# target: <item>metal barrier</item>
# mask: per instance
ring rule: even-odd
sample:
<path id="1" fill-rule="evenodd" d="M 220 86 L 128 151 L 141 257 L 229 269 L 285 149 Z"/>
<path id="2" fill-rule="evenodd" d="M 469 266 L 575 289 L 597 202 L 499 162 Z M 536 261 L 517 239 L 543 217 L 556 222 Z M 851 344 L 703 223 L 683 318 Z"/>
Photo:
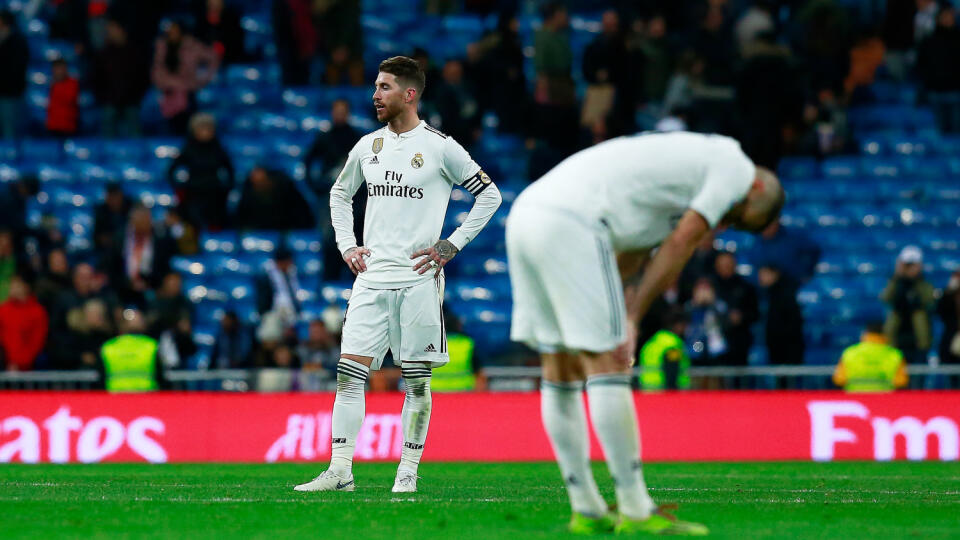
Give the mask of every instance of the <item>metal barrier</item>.
<path id="1" fill-rule="evenodd" d="M 224 391 L 237 392 L 254 391 L 269 392 L 284 391 L 327 392 L 336 390 L 336 378 L 327 372 L 269 368 L 256 369 L 176 370 L 164 372 L 169 389 L 181 391 Z M 765 366 L 719 367 L 695 367 L 690 369 L 691 382 L 694 389 L 740 389 L 763 390 L 786 389 L 834 389 L 831 380 L 834 366 Z M 94 370 L 71 371 L 0 372 L 0 390 L 86 390 L 100 387 L 100 374 Z M 490 391 L 537 391 L 542 371 L 535 366 L 493 366 L 484 369 Z M 911 388 L 949 388 L 960 389 L 960 365 L 938 366 L 912 365 L 907 367 L 912 381 Z M 634 376 L 639 375 L 639 370 L 634 367 Z"/>

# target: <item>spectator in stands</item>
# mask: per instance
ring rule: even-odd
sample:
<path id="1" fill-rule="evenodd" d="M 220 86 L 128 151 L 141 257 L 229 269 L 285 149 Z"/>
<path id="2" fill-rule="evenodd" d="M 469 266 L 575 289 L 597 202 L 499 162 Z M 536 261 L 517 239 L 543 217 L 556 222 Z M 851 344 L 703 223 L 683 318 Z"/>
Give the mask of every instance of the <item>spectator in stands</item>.
<path id="1" fill-rule="evenodd" d="M 312 228 L 315 224 L 313 213 L 295 184 L 284 172 L 276 170 L 271 170 L 258 166 L 251 171 L 244 186 L 234 220 L 237 227 L 243 229 L 274 230 L 284 230 Z"/>
<path id="2" fill-rule="evenodd" d="M 93 58 L 93 91 L 101 110 L 101 134 L 106 137 L 135 137 L 140 135 L 140 105 L 149 86 L 149 72 L 143 61 L 141 51 L 130 41 L 126 30 L 118 20 L 108 20 L 106 27 L 106 46 Z"/>
<path id="3" fill-rule="evenodd" d="M 581 115 L 581 125 L 594 133 L 603 132 L 604 138 L 616 136 L 629 131 L 632 124 L 633 100 L 634 96 L 631 88 L 630 61 L 625 38 L 621 28 L 619 16 L 615 10 L 607 10 L 602 17 L 602 32 L 586 48 L 583 53 L 583 75 L 588 84 Z"/>
<path id="4" fill-rule="evenodd" d="M 231 161 L 216 135 L 216 121 L 212 115 L 200 112 L 190 120 L 190 133 L 178 156 L 171 164 L 168 174 L 171 185 L 177 192 L 183 217 L 198 228 L 208 228 L 219 230 L 227 224 L 226 209 L 227 197 L 234 184 L 234 169 Z"/>
<path id="5" fill-rule="evenodd" d="M 850 151 L 851 138 L 849 131 L 846 109 L 840 101 L 842 90 L 838 88 L 833 88 L 828 85 L 816 90 L 815 101 L 809 103 L 804 107 L 803 116 L 804 132 L 799 140 L 798 153 L 823 157 Z"/>
<path id="6" fill-rule="evenodd" d="M 212 48 L 205 45 L 194 37 L 186 33 L 182 23 L 174 21 L 169 24 L 163 36 L 156 41 L 152 75 L 153 83 L 161 93 L 160 108 L 163 115 L 168 121 L 170 129 L 176 134 L 185 134 L 191 116 L 196 108 L 195 93 L 207 85 L 216 75 L 219 65 L 219 58 Z"/>
<path id="7" fill-rule="evenodd" d="M 241 24 L 241 14 L 234 6 L 226 4 L 225 0 L 206 0 L 197 19 L 197 37 L 207 45 L 213 48 L 223 64 L 229 64 L 246 61 L 247 57 L 244 46 L 244 30 Z"/>
<path id="8" fill-rule="evenodd" d="M 688 321 L 686 341 L 691 346 L 691 360 L 696 365 L 717 365 L 726 354 L 728 350 L 728 345 L 724 335 L 723 323 L 727 316 L 727 306 L 722 300 L 718 299 L 715 288 L 710 278 L 702 277 L 696 282 L 691 299 L 686 303 L 686 311 L 688 315 Z"/>
<path id="9" fill-rule="evenodd" d="M 534 65 L 537 79 L 535 84 L 534 99 L 538 107 L 537 131 L 539 135 L 548 141 L 549 146 L 563 150 L 572 150 L 575 145 L 577 124 L 576 95 L 574 82 L 572 78 L 572 66 L 573 56 L 568 29 L 569 19 L 566 7 L 560 2 L 551 1 L 543 8 L 543 24 L 535 35 L 534 50 Z"/>
<path id="10" fill-rule="evenodd" d="M 763 292 L 761 296 L 761 310 L 764 314 L 765 342 L 770 364 L 798 365 L 803 363 L 805 348 L 802 311 L 797 301 L 797 285 L 776 266 L 762 266 L 758 271 L 758 281 Z"/>
<path id="11" fill-rule="evenodd" d="M 261 341 L 280 341 L 297 320 L 300 312 L 300 302 L 297 296 L 300 286 L 292 254 L 286 247 L 282 246 L 275 251 L 274 258 L 264 265 L 264 273 L 256 277 L 256 295 L 257 309 L 261 317 L 261 325 L 258 331 L 258 336 Z"/>
<path id="12" fill-rule="evenodd" d="M 834 383 L 849 392 L 887 392 L 907 386 L 909 377 L 903 355 L 895 348 L 889 345 L 883 331 L 883 323 L 869 323 L 861 338 L 861 342 L 849 347 L 844 351 L 832 377 Z"/>
<path id="13" fill-rule="evenodd" d="M 326 372 L 329 377 L 335 376 L 340 354 L 339 343 L 329 331 L 321 318 L 309 322 L 307 338 L 299 344 L 296 352 L 302 363 L 305 370 Z"/>
<path id="14" fill-rule="evenodd" d="M 131 207 L 131 203 L 124 193 L 119 183 L 109 183 L 106 188 L 106 193 L 104 202 L 96 206 L 94 213 L 94 248 L 106 254 L 115 248 L 116 232 L 125 229 Z"/>
<path id="15" fill-rule="evenodd" d="M 70 75 L 67 62 L 62 59 L 57 59 L 52 62 L 52 73 L 46 122 L 46 129 L 51 134 L 64 137 L 75 135 L 78 129 L 79 106 L 78 102 L 79 94 L 79 81 Z"/>
<path id="16" fill-rule="evenodd" d="M 318 196 L 328 196 L 331 187 L 335 181 L 346 160 L 347 156 L 361 135 L 349 122 L 351 112 L 349 102 L 343 99 L 336 99 L 331 106 L 331 127 L 329 131 L 319 133 L 305 155 L 305 167 L 308 183 Z M 315 169 L 319 162 L 320 170 Z"/>
<path id="17" fill-rule="evenodd" d="M 673 52 L 667 33 L 667 27 L 666 18 L 662 15 L 658 14 L 649 18 L 645 25 L 641 18 L 634 21 L 633 35 L 630 41 L 630 47 L 633 59 L 632 64 L 640 67 L 641 77 L 637 89 L 638 93 L 637 100 L 643 103 L 651 102 L 658 103 L 663 101 L 669 81 L 674 69 Z"/>
<path id="18" fill-rule="evenodd" d="M 475 91 L 464 78 L 464 70 L 463 63 L 457 59 L 450 59 L 443 66 L 441 79 L 427 99 L 429 104 L 440 117 L 439 128 L 469 149 L 479 137 L 481 126 L 480 110 L 477 101 L 474 97 Z"/>
<path id="19" fill-rule="evenodd" d="M 937 311 L 943 322 L 944 329 L 939 349 L 939 355 L 941 363 L 960 364 L 960 271 L 954 271 L 937 304 Z"/>
<path id="20" fill-rule="evenodd" d="M 0 13 L 0 75 L 0 133 L 0 139 L 12 140 L 19 134 L 21 108 L 23 107 L 23 99 L 27 84 L 27 68 L 30 55 L 26 38 L 21 34 L 16 24 L 16 19 L 10 11 L 3 9 Z"/>
<path id="21" fill-rule="evenodd" d="M 733 83 L 734 63 L 736 55 L 734 48 L 735 42 L 730 27 L 727 23 L 724 8 L 716 4 L 708 5 L 706 12 L 701 21 L 699 29 L 694 33 L 692 46 L 698 57 L 705 61 L 704 82 L 712 86 L 727 86 Z"/>
<path id="22" fill-rule="evenodd" d="M 923 254 L 919 247 L 906 245 L 897 257 L 895 273 L 880 296 L 890 307 L 884 330 L 889 343 L 900 350 L 908 362 L 913 364 L 926 363 L 927 355 L 932 343 L 932 331 L 930 317 L 930 312 L 934 306 L 934 287 L 923 278 Z"/>
<path id="23" fill-rule="evenodd" d="M 161 358 L 166 369 L 183 369 L 188 367 L 188 362 L 196 353 L 198 349 L 192 334 L 192 326 L 189 316 L 185 316 L 177 320 L 173 326 L 164 330 L 157 339 Z"/>
<path id="24" fill-rule="evenodd" d="M 50 332 L 47 346 L 51 365 L 54 369 L 75 369 L 79 360 L 75 348 L 75 340 L 69 339 L 85 319 L 83 315 L 84 306 L 89 300 L 96 299 L 105 304 L 108 321 L 119 320 L 120 314 L 119 302 L 111 290 L 105 288 L 105 280 L 103 276 L 97 275 L 93 267 L 87 263 L 80 263 L 73 268 L 72 287 L 59 295 L 50 314 Z"/>
<path id="25" fill-rule="evenodd" d="M 181 255 L 189 255 L 196 254 L 199 249 L 199 242 L 197 228 L 191 223 L 184 220 L 178 208 L 169 208 L 166 213 L 162 225 L 163 233 L 174 241 L 176 245 L 176 252 Z"/>
<path id="26" fill-rule="evenodd" d="M 916 0 L 887 0 L 884 12 L 882 32 L 883 41 L 886 49 L 885 65 L 889 74 L 897 81 L 904 81 L 908 74 L 911 54 L 914 46 L 913 31 L 913 21 L 916 14 Z"/>
<path id="27" fill-rule="evenodd" d="M 11 282 L 17 272 L 18 267 L 13 232 L 8 230 L 0 230 L 0 303 L 6 300 Z"/>
<path id="28" fill-rule="evenodd" d="M 276 43 L 278 60 L 282 71 L 282 81 L 285 86 L 301 86 L 309 84 L 311 63 L 317 51 L 318 33 L 314 25 L 310 0 L 273 0 L 271 5 L 273 33 Z"/>
<path id="29" fill-rule="evenodd" d="M 108 392 L 139 392 L 156 390 L 165 387 L 164 367 L 156 339 L 145 334 L 146 326 L 140 311 L 125 308 L 120 326 L 120 335 L 107 341 L 101 348 L 99 368 L 102 374 L 101 378 Z"/>
<path id="30" fill-rule="evenodd" d="M 70 314 L 68 323 L 70 330 L 69 334 L 60 338 L 68 340 L 71 347 L 71 353 L 75 358 L 72 367 L 84 369 L 95 369 L 98 365 L 100 352 L 104 343 L 113 338 L 116 334 L 110 320 L 107 306 L 102 300 L 94 298 L 85 302 L 80 309 L 75 311 Z"/>
<path id="31" fill-rule="evenodd" d="M 916 5 L 917 9 L 914 18 L 914 30 L 913 35 L 915 44 L 921 44 L 926 38 L 934 33 L 937 25 L 938 13 L 940 8 L 937 0 L 916 0 Z"/>
<path id="32" fill-rule="evenodd" d="M 192 305 L 183 293 L 181 275 L 175 272 L 169 272 L 164 277 L 161 285 L 150 302 L 146 316 L 146 320 L 150 334 L 158 337 L 164 332 L 176 328 L 183 320 L 189 325 L 192 319 Z"/>
<path id="33" fill-rule="evenodd" d="M 955 10 L 950 5 L 943 5 L 937 17 L 937 25 L 935 31 L 920 43 L 917 56 L 917 72 L 921 80 L 926 96 L 936 113 L 941 130 L 950 133 L 960 132 L 960 73 L 956 68 L 956 62 L 960 55 L 960 29 L 957 28 Z"/>
<path id="34" fill-rule="evenodd" d="M 821 256 L 821 247 L 803 231 L 781 225 L 778 221 L 773 221 L 756 239 L 756 244 L 748 253 L 748 260 L 756 266 L 764 264 L 781 269 L 784 274 L 797 284 L 802 285 L 813 277 L 815 268 Z"/>
<path id="35" fill-rule="evenodd" d="M 523 46 L 519 34 L 519 20 L 511 14 L 504 12 L 499 17 L 496 29 L 483 37 L 479 42 L 468 47 L 468 54 L 472 59 L 471 71 L 475 74 L 474 81 L 497 81 L 498 92 L 479 92 L 477 98 L 483 109 L 492 108 L 499 118 L 499 130 L 507 132 L 524 132 L 528 98 L 526 87 Z"/>
<path id="36" fill-rule="evenodd" d="M 319 32 L 323 37 L 325 53 L 325 68 L 324 83 L 331 85 L 345 85 L 360 86 L 364 85 L 362 28 L 360 24 L 361 5 L 359 0 L 341 0 L 334 2 L 322 2 L 313 7 L 317 13 L 316 22 Z"/>
<path id="37" fill-rule="evenodd" d="M 157 232 L 154 227 L 150 210 L 138 205 L 131 210 L 129 222 L 125 228 L 118 231 L 113 250 L 106 263 L 111 282 L 125 304 L 135 304 L 141 308 L 146 307 L 146 297 L 149 290 L 158 288 L 170 269 L 170 259 L 176 254 L 173 240 Z"/>
<path id="38" fill-rule="evenodd" d="M 0 186 L 0 230 L 9 230 L 22 241 L 30 231 L 26 218 L 26 211 L 27 203 L 39 193 L 39 183 L 37 178 L 32 175 L 23 176 L 19 181 L 9 182 L 4 186 Z"/>
<path id="39" fill-rule="evenodd" d="M 775 23 L 772 4 L 771 0 L 755 0 L 740 17 L 735 25 L 734 32 L 739 50 L 741 56 L 748 56 L 748 51 L 762 35 L 772 33 L 775 29 Z"/>
<path id="40" fill-rule="evenodd" d="M 61 293 L 71 288 L 71 278 L 68 259 L 65 251 L 61 248 L 49 250 L 45 269 L 35 283 L 35 288 L 37 299 L 49 313 L 53 308 L 56 301 Z"/>
<path id="41" fill-rule="evenodd" d="M 235 312 L 227 311 L 220 322 L 220 327 L 215 340 L 211 354 L 211 367 L 217 369 L 243 368 L 252 365 L 253 335 L 249 328 L 239 320 Z"/>
<path id="42" fill-rule="evenodd" d="M 719 252 L 714 246 L 715 234 L 711 232 L 705 235 L 682 271 L 678 279 L 677 290 L 678 302 L 684 304 L 691 298 L 695 284 L 701 277 L 709 277 L 713 275 L 715 266 L 715 261 Z"/>
<path id="43" fill-rule="evenodd" d="M 753 342 L 751 327 L 759 318 L 758 302 L 756 288 L 736 273 L 737 262 L 734 254 L 727 252 L 720 252 L 715 260 L 715 288 L 717 297 L 725 303 L 727 307 L 723 323 L 725 339 L 728 346 L 727 352 L 721 361 L 726 365 L 741 366 L 747 365 L 748 355 Z"/>
<path id="44" fill-rule="evenodd" d="M 48 318 L 45 310 L 31 293 L 29 285 L 23 277 L 16 275 L 10 282 L 8 298 L 0 306 L 0 347 L 6 369 L 14 371 L 28 371 L 32 369 L 38 356 L 42 353 L 48 330 Z"/>

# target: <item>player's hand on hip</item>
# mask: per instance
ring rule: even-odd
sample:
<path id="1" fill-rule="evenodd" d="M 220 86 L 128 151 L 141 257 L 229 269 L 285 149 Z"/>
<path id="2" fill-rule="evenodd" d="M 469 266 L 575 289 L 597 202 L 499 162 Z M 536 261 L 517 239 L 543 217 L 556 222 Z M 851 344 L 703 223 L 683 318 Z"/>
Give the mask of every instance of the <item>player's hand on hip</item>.
<path id="1" fill-rule="evenodd" d="M 434 268 L 437 275 L 444 265 L 452 259 L 459 251 L 453 243 L 445 239 L 441 239 L 432 246 L 415 252 L 409 257 L 412 259 L 422 258 L 413 266 L 414 271 L 421 275 Z"/>
<path id="2" fill-rule="evenodd" d="M 617 360 L 618 364 L 625 368 L 630 368 L 635 364 L 636 358 L 636 350 L 638 335 L 637 325 L 628 322 L 626 330 L 626 336 L 625 341 L 620 344 L 613 352 L 614 359 Z"/>
<path id="3" fill-rule="evenodd" d="M 366 271 L 367 267 L 363 258 L 371 254 L 370 250 L 362 246 L 348 249 L 343 255 L 343 259 L 354 275 Z"/>

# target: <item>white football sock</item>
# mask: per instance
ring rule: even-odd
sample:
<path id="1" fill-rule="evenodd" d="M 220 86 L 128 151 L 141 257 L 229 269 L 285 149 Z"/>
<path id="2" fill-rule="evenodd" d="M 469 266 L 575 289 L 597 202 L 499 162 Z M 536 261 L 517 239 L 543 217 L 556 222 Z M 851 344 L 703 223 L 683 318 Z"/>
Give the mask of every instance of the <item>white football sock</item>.
<path id="1" fill-rule="evenodd" d="M 630 384 L 630 376 L 626 374 L 602 374 L 588 377 L 586 386 L 592 424 L 603 449 L 607 463 L 615 484 L 617 499 L 620 512 L 632 518 L 646 519 L 656 506 L 649 494 L 643 477 L 640 456 L 639 429 Z"/>
<path id="2" fill-rule="evenodd" d="M 541 389 L 541 411 L 543 423 L 561 471 L 573 511 L 593 516 L 601 516 L 607 512 L 607 505 L 600 494 L 590 468 L 589 445 L 589 435 L 584 404 L 582 397 L 582 382 L 553 382 L 544 380 Z"/>
<path id="3" fill-rule="evenodd" d="M 404 439 L 399 469 L 416 474 L 421 459 L 429 425 L 432 405 L 432 397 L 430 387 L 431 369 L 427 364 L 402 365 L 402 374 L 406 387 L 406 392 L 401 417 Z"/>
<path id="4" fill-rule="evenodd" d="M 357 437 L 364 419 L 365 411 L 365 385 L 370 368 L 350 359 L 340 358 L 337 368 L 337 391 L 333 408 L 331 429 L 332 445 L 330 469 L 343 476 L 349 476 L 352 471 L 352 461 Z"/>

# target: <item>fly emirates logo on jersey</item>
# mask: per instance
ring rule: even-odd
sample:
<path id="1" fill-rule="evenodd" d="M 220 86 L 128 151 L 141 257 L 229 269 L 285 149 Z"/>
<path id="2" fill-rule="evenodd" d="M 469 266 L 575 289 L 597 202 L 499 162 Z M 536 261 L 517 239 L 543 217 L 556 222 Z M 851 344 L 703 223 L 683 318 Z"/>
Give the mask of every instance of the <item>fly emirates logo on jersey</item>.
<path id="1" fill-rule="evenodd" d="M 380 197 L 380 196 L 416 199 L 423 199 L 424 192 L 422 187 L 415 187 L 401 184 L 404 174 L 393 171 L 384 171 L 384 184 L 367 183 L 368 197 Z"/>

